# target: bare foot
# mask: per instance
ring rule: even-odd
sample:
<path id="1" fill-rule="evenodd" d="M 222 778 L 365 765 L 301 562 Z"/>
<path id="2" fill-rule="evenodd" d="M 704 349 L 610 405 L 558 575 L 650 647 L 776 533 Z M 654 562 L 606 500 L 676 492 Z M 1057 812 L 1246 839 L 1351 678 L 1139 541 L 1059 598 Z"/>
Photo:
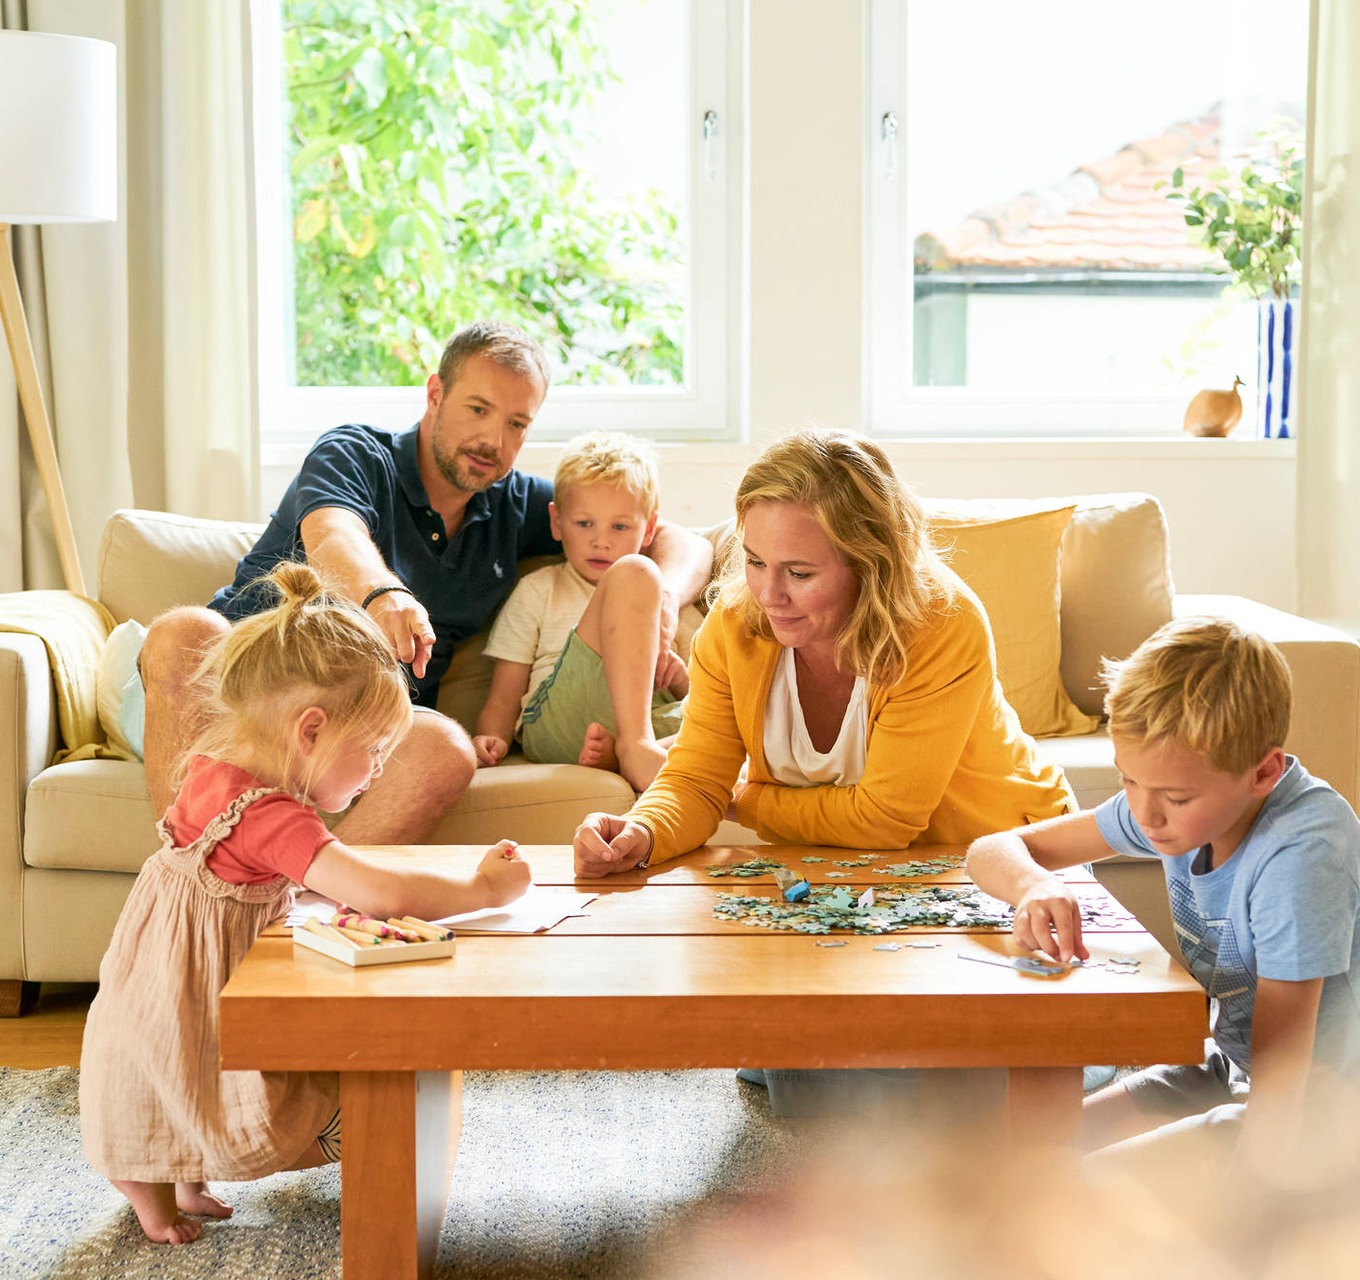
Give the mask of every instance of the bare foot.
<path id="1" fill-rule="evenodd" d="M 615 739 L 600 723 L 591 723 L 587 729 L 581 750 L 578 756 L 578 765 L 603 769 L 615 772 L 619 771 L 619 759 L 615 749 Z"/>
<path id="2" fill-rule="evenodd" d="M 645 791 L 655 778 L 666 759 L 667 751 L 653 739 L 646 739 L 619 750 L 619 771 L 637 792 Z"/>
<path id="3" fill-rule="evenodd" d="M 191 1242 L 199 1238 L 203 1226 L 197 1220 L 185 1217 L 177 1210 L 175 1184 L 112 1180 L 112 1184 L 129 1200 L 148 1239 L 157 1243 L 181 1244 Z"/>
<path id="4" fill-rule="evenodd" d="M 233 1208 L 209 1191 L 206 1182 L 180 1182 L 175 1184 L 175 1200 L 180 1212 L 216 1218 L 228 1218 L 233 1212 Z"/>

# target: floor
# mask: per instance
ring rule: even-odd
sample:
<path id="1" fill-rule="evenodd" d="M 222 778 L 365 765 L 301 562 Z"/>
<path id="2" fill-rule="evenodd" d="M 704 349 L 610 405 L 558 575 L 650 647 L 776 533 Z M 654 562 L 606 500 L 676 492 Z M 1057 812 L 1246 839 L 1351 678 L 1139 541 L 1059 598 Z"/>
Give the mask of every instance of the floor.
<path id="1" fill-rule="evenodd" d="M 30 1013 L 22 1017 L 0 1019 L 0 1067 L 12 1067 L 32 1070 L 58 1066 L 79 1066 L 81 1044 L 86 1012 L 97 988 L 95 984 L 44 983 L 41 987 L 37 1004 Z"/>

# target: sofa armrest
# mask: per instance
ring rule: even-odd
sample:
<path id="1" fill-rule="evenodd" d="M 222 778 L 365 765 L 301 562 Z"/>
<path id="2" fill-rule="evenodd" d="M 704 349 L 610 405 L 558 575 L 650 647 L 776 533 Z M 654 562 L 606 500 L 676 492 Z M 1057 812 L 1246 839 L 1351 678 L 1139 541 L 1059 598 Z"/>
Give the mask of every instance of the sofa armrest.
<path id="1" fill-rule="evenodd" d="M 54 689 L 45 646 L 40 638 L 29 634 L 0 632 L 0 981 L 23 977 L 22 932 L 21 923 L 24 804 L 31 780 L 48 765 L 59 743 Z"/>
<path id="2" fill-rule="evenodd" d="M 1332 627 L 1238 596 L 1178 594 L 1173 605 L 1176 617 L 1205 614 L 1229 617 L 1266 637 L 1280 648 L 1289 666 L 1293 684 L 1293 708 L 1286 750 L 1297 756 L 1310 773 L 1328 782 L 1355 808 L 1360 800 L 1360 645 L 1353 637 Z"/>

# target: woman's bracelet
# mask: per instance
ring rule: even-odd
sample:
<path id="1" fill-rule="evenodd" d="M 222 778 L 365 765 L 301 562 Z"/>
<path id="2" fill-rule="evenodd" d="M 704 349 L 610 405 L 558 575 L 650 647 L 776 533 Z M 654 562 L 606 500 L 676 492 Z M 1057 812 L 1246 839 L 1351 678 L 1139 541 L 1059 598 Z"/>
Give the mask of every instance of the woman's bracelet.
<path id="1" fill-rule="evenodd" d="M 376 587 L 367 594 L 361 603 L 361 609 L 367 611 L 369 605 L 378 597 L 389 592 L 402 592 L 414 595 L 409 589 L 400 583 L 391 583 Z"/>

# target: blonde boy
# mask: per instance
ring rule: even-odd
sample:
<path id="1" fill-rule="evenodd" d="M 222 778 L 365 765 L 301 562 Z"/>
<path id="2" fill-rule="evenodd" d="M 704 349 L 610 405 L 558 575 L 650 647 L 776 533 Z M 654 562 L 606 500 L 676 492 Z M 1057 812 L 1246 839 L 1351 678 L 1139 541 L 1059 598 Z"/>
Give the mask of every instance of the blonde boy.
<path id="1" fill-rule="evenodd" d="M 1088 958 L 1075 895 L 1051 872 L 1116 854 L 1161 858 L 1183 960 L 1211 998 L 1211 1033 L 1204 1066 L 1152 1067 L 1087 1098 L 1084 1125 L 1087 1145 L 1099 1148 L 1177 1122 L 1158 1134 L 1208 1142 L 1216 1160 L 1235 1150 L 1251 1157 L 1269 1157 L 1297 1125 L 1306 1083 L 1319 1079 L 1318 1066 L 1353 1084 L 1360 1075 L 1360 824 L 1344 799 L 1282 750 L 1290 716 L 1290 676 L 1281 653 L 1265 639 L 1221 618 L 1189 618 L 1166 624 L 1122 663 L 1106 663 L 1106 708 L 1124 790 L 1096 809 L 977 840 L 968 851 L 968 871 L 983 889 L 1015 904 L 1015 940 L 1058 959 Z"/>
<path id="2" fill-rule="evenodd" d="M 476 724 L 473 742 L 479 766 L 495 765 L 505 754 L 517 730 L 526 756 L 532 761 L 587 764 L 619 771 L 639 792 L 649 785 L 665 758 L 666 747 L 680 725 L 681 699 L 688 690 L 688 674 L 676 653 L 658 651 L 664 590 L 653 562 L 639 553 L 651 543 L 656 527 L 660 484 L 655 459 L 647 443 L 619 433 L 597 432 L 571 439 L 556 473 L 550 515 L 553 535 L 561 541 L 567 562 L 536 571 L 521 580 L 498 616 L 483 652 L 496 660 L 490 693 Z"/>

